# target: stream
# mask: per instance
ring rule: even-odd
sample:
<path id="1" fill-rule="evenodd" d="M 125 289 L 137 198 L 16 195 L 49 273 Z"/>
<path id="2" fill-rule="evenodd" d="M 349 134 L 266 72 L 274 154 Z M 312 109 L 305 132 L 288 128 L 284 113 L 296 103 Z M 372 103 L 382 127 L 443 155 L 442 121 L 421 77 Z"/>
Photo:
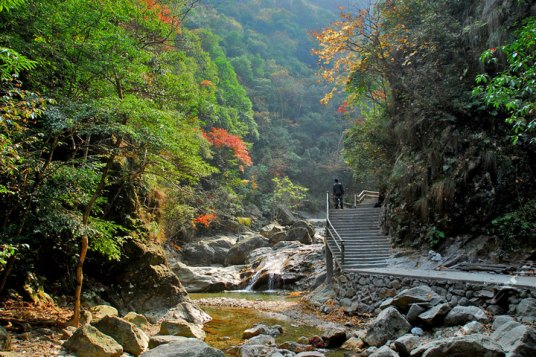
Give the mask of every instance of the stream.
<path id="1" fill-rule="evenodd" d="M 279 325 L 283 327 L 283 334 L 275 338 L 278 344 L 288 341 L 296 342 L 302 336 L 309 338 L 316 335 L 322 335 L 322 330 L 319 326 L 326 328 L 335 327 L 340 325 L 323 320 L 307 310 L 301 302 L 301 298 L 298 294 L 282 291 L 263 292 L 239 291 L 231 291 L 220 293 L 198 293 L 188 294 L 214 319 L 206 324 L 204 328 L 207 334 L 206 343 L 225 352 L 226 356 L 233 356 L 229 352 L 230 348 L 243 343 L 242 335 L 243 331 L 259 323 L 267 325 Z M 329 357 L 342 357 L 345 353 L 339 349 L 332 350 L 319 350 Z"/>

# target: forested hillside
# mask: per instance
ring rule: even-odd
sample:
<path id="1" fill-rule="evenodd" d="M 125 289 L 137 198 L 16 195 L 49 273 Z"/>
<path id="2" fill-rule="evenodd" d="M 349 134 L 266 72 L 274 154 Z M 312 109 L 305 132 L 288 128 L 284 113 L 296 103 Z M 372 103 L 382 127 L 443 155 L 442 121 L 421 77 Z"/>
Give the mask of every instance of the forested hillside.
<path id="1" fill-rule="evenodd" d="M 348 125 L 348 121 L 337 110 L 341 103 L 336 101 L 326 107 L 319 102 L 327 88 L 316 76 L 316 58 L 311 54 L 312 40 L 309 33 L 324 26 L 335 18 L 338 12 L 335 2 L 324 8 L 322 2 L 312 1 L 212 1 L 208 0 L 195 10 L 187 24 L 199 31 L 209 28 L 215 35 L 213 40 L 220 44 L 252 101 L 255 119 L 261 134 L 252 149 L 254 165 L 247 172 L 251 180 L 256 183 L 259 193 L 255 199 L 256 203 L 266 211 L 273 203 L 269 194 L 276 186 L 272 177 L 289 177 L 291 181 L 309 189 L 309 203 L 301 207 L 313 210 L 323 206 L 325 192 L 329 189 L 333 178 L 339 176 L 350 186 L 351 181 L 340 158 L 340 151 L 342 147 L 342 132 Z"/>
<path id="2" fill-rule="evenodd" d="M 345 135 L 345 158 L 357 176 L 372 175 L 379 177 L 385 197 L 384 214 L 384 227 L 397 244 L 438 247 L 450 237 L 464 240 L 479 237 L 488 243 L 486 253 L 499 258 L 506 251 L 531 254 L 525 248 L 536 244 L 535 125 L 535 6 L 532 1 L 495 2 L 479 0 L 469 1 L 432 1 L 404 0 L 400 1 L 379 1 L 371 7 L 349 8 L 329 27 L 315 34 L 318 44 L 315 51 L 323 65 L 322 76 L 335 87 L 324 99 L 329 101 L 333 92 L 342 91 L 347 97 L 349 115 L 359 118 L 357 124 Z"/>

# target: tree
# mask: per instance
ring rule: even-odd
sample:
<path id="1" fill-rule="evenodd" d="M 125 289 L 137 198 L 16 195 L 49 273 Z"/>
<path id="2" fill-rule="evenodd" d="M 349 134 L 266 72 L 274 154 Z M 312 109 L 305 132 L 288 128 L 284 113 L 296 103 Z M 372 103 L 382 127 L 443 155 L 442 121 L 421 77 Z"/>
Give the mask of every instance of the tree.
<path id="1" fill-rule="evenodd" d="M 487 65 L 494 64 L 499 67 L 498 73 L 491 75 L 486 73 L 476 76 L 476 83 L 480 85 L 473 90 L 473 95 L 481 99 L 486 105 L 507 115 L 505 121 L 513 126 L 514 133 L 512 137 L 514 144 L 518 143 L 520 139 L 524 138 L 532 144 L 536 144 L 536 18 L 529 18 L 517 32 L 517 38 L 510 44 L 487 50 L 480 57 L 481 61 Z M 499 62 L 501 57 L 506 58 L 506 65 Z"/>

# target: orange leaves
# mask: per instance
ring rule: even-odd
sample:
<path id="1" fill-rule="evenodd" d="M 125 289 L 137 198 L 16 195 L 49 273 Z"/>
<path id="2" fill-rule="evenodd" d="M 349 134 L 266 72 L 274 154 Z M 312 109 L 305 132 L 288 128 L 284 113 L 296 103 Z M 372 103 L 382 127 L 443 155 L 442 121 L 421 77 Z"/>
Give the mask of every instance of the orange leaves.
<path id="1" fill-rule="evenodd" d="M 174 29 L 178 31 L 179 29 L 180 22 L 177 16 L 173 15 L 171 10 L 168 6 L 163 4 L 159 4 L 157 0 L 142 0 L 146 5 L 148 10 L 154 14 L 158 19 L 161 22 L 171 26 Z"/>
<path id="2" fill-rule="evenodd" d="M 209 213 L 207 214 L 203 214 L 199 216 L 193 220 L 193 223 L 202 225 L 206 228 L 208 228 L 213 221 L 217 218 L 217 215 L 213 213 Z"/>
<path id="3" fill-rule="evenodd" d="M 204 137 L 213 145 L 217 148 L 225 147 L 229 148 L 233 151 L 234 157 L 240 161 L 243 165 L 247 166 L 251 166 L 253 163 L 248 151 L 246 145 L 239 136 L 228 133 L 225 129 L 219 128 L 213 128 L 207 133 L 203 133 Z"/>
<path id="4" fill-rule="evenodd" d="M 208 80 L 203 80 L 200 82 L 200 86 L 202 87 L 209 88 L 207 87 L 211 87 L 215 84 L 212 81 Z"/>

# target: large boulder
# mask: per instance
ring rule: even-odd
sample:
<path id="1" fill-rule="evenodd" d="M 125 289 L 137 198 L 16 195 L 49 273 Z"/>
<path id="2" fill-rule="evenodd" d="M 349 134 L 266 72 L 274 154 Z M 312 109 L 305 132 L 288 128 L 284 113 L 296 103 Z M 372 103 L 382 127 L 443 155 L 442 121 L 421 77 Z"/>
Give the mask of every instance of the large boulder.
<path id="1" fill-rule="evenodd" d="M 444 302 L 443 298 L 432 290 L 429 286 L 423 285 L 412 288 L 403 290 L 394 297 L 390 304 L 395 307 L 400 311 L 406 313 L 409 309 L 412 304 L 420 303 L 421 305 L 428 304 L 431 308 L 439 303 Z"/>
<path id="2" fill-rule="evenodd" d="M 445 325 L 450 326 L 463 325 L 471 321 L 476 321 L 484 323 L 488 323 L 489 319 L 484 310 L 478 307 L 474 306 L 462 306 L 458 305 L 453 308 L 446 316 L 444 321 Z"/>
<path id="3" fill-rule="evenodd" d="M 140 355 L 148 346 L 149 338 L 142 330 L 135 325 L 125 320 L 115 316 L 105 316 L 93 325 L 103 333 L 111 337 L 121 345 L 124 351 L 136 356 Z"/>
<path id="4" fill-rule="evenodd" d="M 193 323 L 198 325 L 202 325 L 212 319 L 211 317 L 190 301 L 185 301 L 171 309 L 167 310 L 167 312 L 158 321 L 183 319 L 188 322 Z"/>
<path id="5" fill-rule="evenodd" d="M 106 272 L 102 271 L 103 276 L 108 276 L 108 283 L 111 288 L 107 295 L 111 303 L 119 309 L 122 314 L 132 311 L 144 314 L 149 320 L 157 319 L 167 312 L 167 310 L 187 300 L 187 293 L 176 275 L 168 268 L 166 258 L 161 248 L 134 240 L 128 240 L 122 247 L 123 258 L 120 263 L 108 268 Z"/>
<path id="6" fill-rule="evenodd" d="M 500 325 L 496 331 L 490 337 L 495 340 L 507 354 L 510 357 L 536 356 L 536 329 L 514 321 L 510 321 Z"/>
<path id="7" fill-rule="evenodd" d="M 433 327 L 441 325 L 445 316 L 451 309 L 450 304 L 446 303 L 441 304 L 437 305 L 430 309 L 418 315 L 418 317 L 425 325 L 429 327 Z"/>
<path id="8" fill-rule="evenodd" d="M 410 330 L 411 326 L 403 316 L 394 307 L 388 307 L 380 312 L 380 314 L 373 320 L 368 329 L 364 341 L 371 346 L 382 346 L 389 340 L 395 339 L 405 334 Z"/>
<path id="9" fill-rule="evenodd" d="M 89 307 L 89 311 L 91 314 L 91 320 L 92 322 L 96 322 L 107 316 L 118 316 L 119 314 L 118 310 L 115 307 L 107 305 L 97 305 L 90 308 Z"/>
<path id="10" fill-rule="evenodd" d="M 299 220 L 292 224 L 291 229 L 296 228 L 305 228 L 308 232 L 311 237 L 314 237 L 315 233 L 314 227 L 313 226 L 310 222 L 303 220 Z"/>
<path id="11" fill-rule="evenodd" d="M 217 349 L 211 347 L 204 342 L 193 338 L 186 338 L 180 341 L 175 341 L 160 345 L 141 355 L 144 357 L 224 357 L 224 353 Z"/>
<path id="12" fill-rule="evenodd" d="M 169 335 L 156 335 L 151 337 L 149 341 L 149 349 L 152 349 L 158 346 L 169 343 L 174 342 L 183 342 L 188 340 L 189 338 L 181 336 Z"/>
<path id="13" fill-rule="evenodd" d="M 184 246 L 181 253 L 183 262 L 191 266 L 207 266 L 216 264 L 219 265 L 224 265 L 227 253 L 236 242 L 236 237 L 218 236 L 216 239 L 204 240 L 199 242 L 188 244 Z"/>
<path id="14" fill-rule="evenodd" d="M 423 345 L 411 351 L 411 357 L 418 357 L 422 356 L 429 357 L 465 356 L 478 357 L 504 357 L 505 355 L 501 347 L 493 340 L 489 337 L 484 335 L 468 335 L 470 336 L 455 337 L 433 341 Z"/>
<path id="15" fill-rule="evenodd" d="M 226 290 L 235 290 L 242 287 L 241 270 L 244 266 L 214 267 L 191 267 L 179 262 L 178 262 L 173 265 L 173 270 L 179 277 L 184 287 L 189 293 L 204 292 L 220 292 Z"/>
<path id="16" fill-rule="evenodd" d="M 96 328 L 90 325 L 85 325 L 76 330 L 74 333 L 63 345 L 67 350 L 74 353 L 79 357 L 120 357 L 123 353 L 123 347 L 111 337 L 103 333 Z"/>
<path id="17" fill-rule="evenodd" d="M 291 227 L 286 236 L 283 240 L 290 241 L 297 241 L 304 244 L 312 244 L 312 237 L 309 233 L 308 229 L 304 227 Z"/>
<path id="18" fill-rule="evenodd" d="M 347 340 L 346 331 L 343 329 L 337 329 L 333 328 L 327 330 L 323 332 L 322 336 L 322 340 L 324 341 L 326 347 L 329 348 L 335 348 L 339 347 Z"/>
<path id="19" fill-rule="evenodd" d="M 285 226 L 289 226 L 293 224 L 297 221 L 297 219 L 293 214 L 287 207 L 283 206 L 279 206 L 276 208 L 275 217 L 276 221 Z"/>
<path id="20" fill-rule="evenodd" d="M 225 265 L 241 265 L 245 264 L 249 253 L 255 249 L 263 247 L 269 247 L 270 245 L 269 241 L 261 235 L 256 235 L 245 239 L 232 247 L 229 251 L 225 260 Z"/>
<path id="21" fill-rule="evenodd" d="M 261 228 L 261 229 L 259 233 L 264 237 L 270 240 L 271 242 L 271 238 L 275 235 L 279 234 L 280 233 L 285 233 L 285 227 L 281 226 L 278 222 L 273 222 Z"/>
<path id="22" fill-rule="evenodd" d="M 145 330 L 149 327 L 149 323 L 147 319 L 144 315 L 136 313 L 137 312 L 129 312 L 128 314 L 123 317 L 123 319 L 135 325 L 139 328 L 143 330 Z"/>
<path id="23" fill-rule="evenodd" d="M 159 334 L 164 335 L 172 335 L 196 338 L 202 340 L 206 339 L 206 334 L 200 326 L 195 324 L 190 323 L 182 319 L 177 319 L 175 320 L 163 321 L 160 326 Z"/>
<path id="24" fill-rule="evenodd" d="M 519 320 L 523 322 L 532 323 L 536 323 L 536 299 L 532 298 L 525 298 L 520 302 L 516 308 L 516 314 Z"/>

